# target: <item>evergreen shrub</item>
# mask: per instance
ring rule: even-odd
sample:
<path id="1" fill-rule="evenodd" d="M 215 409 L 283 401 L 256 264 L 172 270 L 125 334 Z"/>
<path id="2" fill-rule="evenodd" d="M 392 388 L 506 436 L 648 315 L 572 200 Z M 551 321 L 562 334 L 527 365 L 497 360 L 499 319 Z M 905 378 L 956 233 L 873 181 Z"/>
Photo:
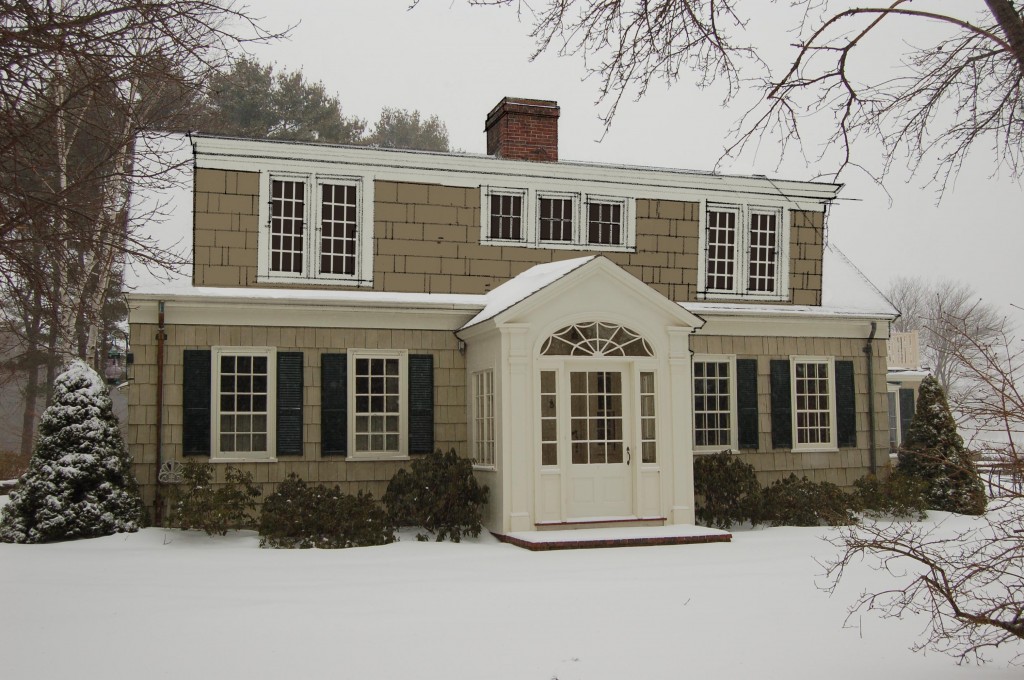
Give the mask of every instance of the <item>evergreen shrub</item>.
<path id="1" fill-rule="evenodd" d="M 872 475 L 868 475 L 854 482 L 853 500 L 854 508 L 867 516 L 876 518 L 889 517 L 925 519 L 927 504 L 925 493 L 926 487 L 922 481 L 902 473 L 898 469 L 893 471 L 884 482 Z"/>
<path id="2" fill-rule="evenodd" d="M 412 462 L 408 470 L 399 470 L 390 482 L 383 500 L 394 526 L 418 526 L 435 535 L 438 542 L 448 538 L 458 543 L 463 535 L 477 537 L 482 529 L 482 506 L 487 502 L 488 486 L 480 486 L 474 476 L 471 460 L 459 457 L 453 449 L 447 453 L 435 452 Z M 429 537 L 419 532 L 416 537 L 424 542 Z"/>
<path id="3" fill-rule="evenodd" d="M 741 460 L 735 454 L 726 451 L 710 455 L 694 456 L 694 488 L 696 499 L 696 519 L 701 524 L 728 530 L 735 523 L 750 522 L 756 524 L 761 492 L 753 466 Z"/>
<path id="4" fill-rule="evenodd" d="M 836 485 L 828 482 L 812 482 L 805 477 L 799 478 L 792 474 L 787 478 L 779 480 L 763 490 L 759 520 L 772 526 L 818 526 L 825 524 L 834 526 L 855 524 L 856 518 L 852 511 L 854 503 L 852 498 Z"/>
<path id="5" fill-rule="evenodd" d="M 230 530 L 252 528 L 254 524 L 253 515 L 256 509 L 256 500 L 262 492 L 254 482 L 250 472 L 244 472 L 230 465 L 225 468 L 225 483 L 215 485 L 213 481 L 214 466 L 209 463 L 190 460 L 181 466 L 182 481 L 175 489 L 172 502 L 171 524 L 182 529 L 201 529 L 209 535 L 224 535 Z"/>
<path id="6" fill-rule="evenodd" d="M 309 485 L 293 473 L 268 497 L 263 505 L 259 527 L 261 547 L 284 548 L 322 548 L 331 549 L 381 545 L 395 542 L 394 531 L 383 508 L 374 501 L 372 494 L 360 492 L 355 495 L 342 493 L 339 487 L 330 488 L 318 485 Z"/>
<path id="7" fill-rule="evenodd" d="M 54 382 L 52 402 L 42 416 L 29 467 L 10 494 L 10 501 L 0 512 L 0 542 L 36 543 L 102 536 L 120 532 L 134 532 L 139 528 L 142 507 L 137 484 L 131 470 L 131 460 L 121 434 L 106 387 L 101 378 L 82 361 L 74 361 Z"/>
<path id="8" fill-rule="evenodd" d="M 929 376 L 922 381 L 919 390 L 916 410 L 904 443 L 899 452 L 899 469 L 903 474 L 922 481 L 925 485 L 928 508 L 963 514 L 978 515 L 985 513 L 986 501 L 984 485 L 973 460 L 956 428 L 956 424 L 948 405 L 944 392 L 935 377 Z"/>

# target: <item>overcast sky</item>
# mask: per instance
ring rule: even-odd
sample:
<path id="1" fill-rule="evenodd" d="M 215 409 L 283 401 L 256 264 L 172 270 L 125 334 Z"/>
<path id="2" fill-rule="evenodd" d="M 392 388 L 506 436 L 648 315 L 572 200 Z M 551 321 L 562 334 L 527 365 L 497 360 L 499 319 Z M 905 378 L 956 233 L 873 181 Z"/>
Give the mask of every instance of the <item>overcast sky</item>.
<path id="1" fill-rule="evenodd" d="M 437 115 L 446 123 L 453 148 L 473 153 L 485 153 L 484 117 L 503 96 L 551 99 L 560 103 L 560 158 L 570 160 L 708 170 L 718 161 L 730 129 L 743 112 L 742 103 L 723 110 L 722 90 L 700 91 L 688 82 L 654 86 L 642 100 L 624 102 L 605 138 L 597 107 L 598 83 L 585 79 L 582 60 L 544 55 L 532 62 L 529 16 L 519 21 L 513 9 L 468 7 L 462 0 L 422 0 L 420 6 L 409 12 L 410 0 L 292 0 L 245 0 L 253 15 L 264 18 L 266 26 L 277 30 L 297 22 L 289 40 L 252 48 L 255 57 L 287 69 L 301 68 L 308 79 L 319 80 L 341 100 L 345 114 L 374 120 L 383 106 L 406 108 Z M 893 201 L 862 174 L 852 173 L 840 178 L 846 185 L 829 216 L 829 237 L 883 290 L 895 275 L 967 280 L 982 298 L 1011 313 L 1010 303 L 1024 307 L 1024 190 L 1018 182 L 999 176 L 981 148 L 937 207 L 935 187 L 923 187 L 926 176 L 907 179 L 902 171 L 893 173 L 886 185 Z M 795 154 L 780 166 L 774 146 L 768 145 L 723 167 L 723 172 L 812 180 L 816 170 Z M 752 22 L 767 41 L 764 54 L 775 59 L 793 39 L 783 31 L 790 24 L 787 4 L 747 3 L 770 11 Z M 920 24 L 904 24 L 899 38 L 912 40 Z M 883 59 L 874 67 L 884 74 L 890 65 Z M 1013 312 L 1021 327 L 1024 314 Z"/>

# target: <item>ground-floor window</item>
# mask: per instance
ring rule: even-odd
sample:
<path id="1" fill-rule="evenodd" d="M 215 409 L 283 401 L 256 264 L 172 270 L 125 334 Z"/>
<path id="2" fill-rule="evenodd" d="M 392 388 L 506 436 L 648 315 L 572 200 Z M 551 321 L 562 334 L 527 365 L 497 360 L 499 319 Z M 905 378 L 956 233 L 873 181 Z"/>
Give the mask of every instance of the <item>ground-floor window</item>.
<path id="1" fill-rule="evenodd" d="M 827 358 L 798 358 L 792 360 L 794 401 L 793 408 L 795 439 L 795 447 L 805 446 L 810 448 L 835 446 L 835 405 L 832 393 L 832 360 Z"/>
<path id="2" fill-rule="evenodd" d="M 624 461 L 622 375 L 620 371 L 575 371 L 570 373 L 570 404 L 572 456 L 572 464 L 593 464 L 620 463 Z"/>
<path id="3" fill-rule="evenodd" d="M 354 353 L 353 362 L 354 442 L 356 455 L 402 455 L 403 428 L 404 364 L 403 356 L 394 354 L 375 355 L 368 352 Z"/>
<path id="4" fill-rule="evenodd" d="M 478 466 L 495 467 L 494 397 L 493 370 L 489 369 L 473 373 L 474 432 L 474 461 Z"/>
<path id="5" fill-rule="evenodd" d="M 694 396 L 694 443 L 696 447 L 707 447 L 728 448 L 732 446 L 734 385 L 733 378 L 733 360 L 728 357 L 696 357 L 693 366 Z"/>
<path id="6" fill-rule="evenodd" d="M 657 462 L 657 445 L 655 411 L 655 381 L 653 372 L 640 372 L 640 401 L 641 411 L 640 415 L 641 445 L 642 462 L 646 464 L 653 464 Z"/>
<path id="7" fill-rule="evenodd" d="M 558 445 L 557 438 L 558 427 L 557 418 L 557 406 L 556 371 L 541 371 L 540 376 L 541 431 L 541 460 L 543 466 L 554 466 L 558 464 L 557 449 Z"/>
<path id="8" fill-rule="evenodd" d="M 214 347 L 212 359 L 216 392 L 211 404 L 215 410 L 213 419 L 216 448 L 215 456 L 226 458 L 269 458 L 273 429 L 273 412 L 271 406 L 271 396 L 274 392 L 274 371 L 269 370 L 274 354 L 274 348 L 236 347 Z"/>

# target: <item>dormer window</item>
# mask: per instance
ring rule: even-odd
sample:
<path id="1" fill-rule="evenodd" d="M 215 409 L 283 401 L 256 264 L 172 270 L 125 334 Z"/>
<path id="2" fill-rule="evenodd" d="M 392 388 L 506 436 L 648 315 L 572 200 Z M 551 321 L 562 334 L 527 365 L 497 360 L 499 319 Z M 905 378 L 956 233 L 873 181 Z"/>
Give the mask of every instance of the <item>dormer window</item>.
<path id="1" fill-rule="evenodd" d="M 702 285 L 700 292 L 707 298 L 739 296 L 771 300 L 783 299 L 787 293 L 785 247 L 787 240 L 783 212 L 780 208 L 768 207 L 708 204 L 703 225 L 704 255 L 701 261 L 700 281 Z"/>

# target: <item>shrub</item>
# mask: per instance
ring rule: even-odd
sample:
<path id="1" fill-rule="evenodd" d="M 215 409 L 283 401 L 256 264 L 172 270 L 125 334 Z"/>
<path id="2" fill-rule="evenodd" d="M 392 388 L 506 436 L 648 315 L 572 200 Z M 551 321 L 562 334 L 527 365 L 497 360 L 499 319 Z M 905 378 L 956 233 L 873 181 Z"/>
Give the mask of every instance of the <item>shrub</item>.
<path id="1" fill-rule="evenodd" d="M 857 520 L 851 511 L 853 499 L 834 484 L 827 482 L 814 483 L 805 477 L 799 478 L 792 474 L 788 478 L 780 479 L 762 491 L 761 520 L 772 526 L 819 526 L 823 524 L 834 526 L 854 524 Z"/>
<path id="2" fill-rule="evenodd" d="M 213 485 L 213 465 L 192 460 L 182 466 L 182 482 L 175 488 L 171 521 L 172 525 L 184 529 L 201 529 L 209 535 L 217 534 L 224 535 L 231 529 L 251 528 L 254 523 L 252 515 L 256 507 L 256 500 L 261 494 L 250 473 L 229 465 L 225 470 L 225 484 Z"/>
<path id="3" fill-rule="evenodd" d="M 75 361 L 55 379 L 52 403 L 43 414 L 29 467 L 10 494 L 10 500 L 0 513 L 0 540 L 7 542 L 34 543 L 103 536 L 119 532 L 133 532 L 139 528 L 142 507 L 137 484 L 131 470 L 131 461 L 118 426 L 105 385 L 98 375 L 82 361 Z"/>
<path id="4" fill-rule="evenodd" d="M 264 503 L 259 526 L 260 546 L 276 548 L 325 548 L 329 549 L 381 545 L 394 542 L 394 531 L 383 508 L 374 501 L 372 494 L 360 492 L 356 495 L 342 493 L 339 487 L 309 486 L 295 474 L 291 474 Z"/>
<path id="5" fill-rule="evenodd" d="M 984 513 L 986 505 L 984 484 L 971 457 L 958 433 L 943 390 L 935 378 L 928 376 L 921 383 L 916 411 L 907 434 L 905 443 L 899 453 L 899 468 L 902 473 L 925 482 L 928 506 L 935 509 L 964 514 L 979 515 Z"/>
<path id="6" fill-rule="evenodd" d="M 394 526 L 417 525 L 436 535 L 437 542 L 448 538 L 458 543 L 463 535 L 478 536 L 481 530 L 482 506 L 487 502 L 488 488 L 480 486 L 473 475 L 472 464 L 468 459 L 461 458 L 452 450 L 445 454 L 438 451 L 412 462 L 409 470 L 400 470 L 391 480 L 383 499 Z M 417 534 L 418 540 L 427 540 L 426 534 Z"/>
<path id="7" fill-rule="evenodd" d="M 927 503 L 925 495 L 926 487 L 922 481 L 902 473 L 897 469 L 883 482 L 872 475 L 868 475 L 854 482 L 853 503 L 856 510 L 870 517 L 915 517 L 919 520 L 925 519 Z"/>
<path id="8" fill-rule="evenodd" d="M 756 515 L 760 502 L 761 489 L 757 481 L 753 466 L 744 462 L 732 453 L 727 451 L 716 454 L 697 456 L 694 460 L 694 489 L 696 497 L 696 516 L 698 523 L 727 530 L 735 523 L 747 521 L 756 522 Z"/>

